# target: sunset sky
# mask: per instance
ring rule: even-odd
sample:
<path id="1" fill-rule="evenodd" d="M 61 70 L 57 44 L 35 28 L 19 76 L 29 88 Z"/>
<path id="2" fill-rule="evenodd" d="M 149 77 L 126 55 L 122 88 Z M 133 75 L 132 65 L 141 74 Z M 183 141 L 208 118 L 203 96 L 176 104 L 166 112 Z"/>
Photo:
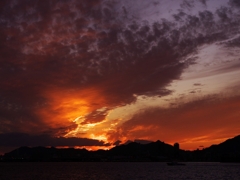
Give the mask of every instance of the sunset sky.
<path id="1" fill-rule="evenodd" d="M 85 147 L 89 149 L 110 148 L 117 144 L 122 144 L 129 140 L 143 140 L 154 141 L 159 140 L 171 144 L 178 142 L 181 149 L 195 150 L 201 146 L 208 147 L 240 134 L 240 2 L 236 0 L 0 0 L 0 154 L 21 146 Z"/>

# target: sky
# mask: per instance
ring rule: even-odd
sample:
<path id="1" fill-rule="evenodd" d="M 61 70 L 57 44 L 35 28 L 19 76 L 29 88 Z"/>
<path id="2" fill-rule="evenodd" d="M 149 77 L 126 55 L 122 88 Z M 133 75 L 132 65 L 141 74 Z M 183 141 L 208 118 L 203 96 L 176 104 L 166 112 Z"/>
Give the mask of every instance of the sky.
<path id="1" fill-rule="evenodd" d="M 99 148 L 108 149 L 116 145 L 138 140 L 154 141 L 159 140 L 169 144 L 179 143 L 181 149 L 192 150 L 216 144 L 240 134 L 240 23 L 240 4 L 238 0 L 90 0 L 86 1 L 72 0 L 0 0 L 0 154 L 21 146 L 83 147 L 94 150 Z"/>

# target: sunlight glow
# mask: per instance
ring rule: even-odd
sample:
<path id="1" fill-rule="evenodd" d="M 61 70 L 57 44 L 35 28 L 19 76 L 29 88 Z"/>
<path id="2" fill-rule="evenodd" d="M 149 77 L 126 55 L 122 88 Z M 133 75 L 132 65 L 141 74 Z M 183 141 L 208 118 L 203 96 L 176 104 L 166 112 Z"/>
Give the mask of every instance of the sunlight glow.
<path id="1" fill-rule="evenodd" d="M 99 135 L 91 134 L 90 138 L 91 137 L 93 139 L 95 139 L 106 142 L 107 141 L 107 137 L 104 135 Z"/>

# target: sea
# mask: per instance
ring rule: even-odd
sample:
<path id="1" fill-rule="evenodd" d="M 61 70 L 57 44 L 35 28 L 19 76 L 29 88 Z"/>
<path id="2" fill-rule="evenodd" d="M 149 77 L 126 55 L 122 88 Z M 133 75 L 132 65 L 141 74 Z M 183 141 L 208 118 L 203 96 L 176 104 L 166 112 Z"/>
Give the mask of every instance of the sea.
<path id="1" fill-rule="evenodd" d="M 23 162 L 19 163 L 13 162 L 0 162 L 0 180 L 52 180 L 50 179 L 57 180 L 105 180 L 159 180 L 163 179 L 170 180 L 240 180 L 240 163 L 218 163 L 212 162 L 202 163 L 204 162 L 197 163 L 191 162 L 186 163 L 186 166 L 169 166 L 165 163 L 159 162 Z"/>

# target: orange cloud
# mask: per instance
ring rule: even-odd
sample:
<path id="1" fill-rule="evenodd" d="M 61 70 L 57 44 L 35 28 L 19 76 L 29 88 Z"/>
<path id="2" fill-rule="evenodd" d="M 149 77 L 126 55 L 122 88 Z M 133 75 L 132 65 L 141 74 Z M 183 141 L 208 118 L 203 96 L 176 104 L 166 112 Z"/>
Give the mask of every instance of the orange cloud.
<path id="1" fill-rule="evenodd" d="M 106 103 L 105 98 L 101 96 L 100 92 L 96 89 L 92 88 L 88 88 L 79 90 L 73 90 L 63 89 L 57 88 L 59 89 L 51 89 L 45 91 L 45 96 L 48 100 L 48 104 L 42 108 L 37 110 L 37 113 L 41 118 L 47 126 L 54 128 L 66 127 L 72 124 L 78 125 L 80 126 L 82 122 L 83 117 L 95 110 L 100 108 Z M 91 122 L 85 125 L 91 127 Z M 69 132 L 72 130 L 74 129 L 70 129 Z M 66 134 L 67 132 L 63 132 Z"/>
<path id="2" fill-rule="evenodd" d="M 119 140 L 137 139 L 162 140 L 169 142 L 179 141 L 185 147 L 196 146 L 192 143 L 205 143 L 230 136 L 240 131 L 237 128 L 239 116 L 239 102 L 235 99 L 206 103 L 210 100 L 197 101 L 174 108 L 166 109 L 152 109 L 136 115 L 126 122 L 126 115 L 130 112 L 129 108 L 123 113 L 117 113 L 113 117 L 108 116 L 112 109 L 134 103 L 140 94 L 149 97 L 170 95 L 172 91 L 166 89 L 173 80 L 179 79 L 184 69 L 194 62 L 194 54 L 205 44 L 215 44 L 221 41 L 226 48 L 226 55 L 234 51 L 227 51 L 230 47 L 239 47 L 238 41 L 235 30 L 239 28 L 239 17 L 237 12 L 228 17 L 234 17 L 230 23 L 219 20 L 218 15 L 214 12 L 211 27 L 205 19 L 205 15 L 209 15 L 208 11 L 200 12 L 194 16 L 189 16 L 180 23 L 182 28 L 176 20 L 161 20 L 161 15 L 154 23 L 149 23 L 139 16 L 133 24 L 122 11 L 122 5 L 128 5 L 127 1 L 123 3 L 97 0 L 93 1 L 40 1 L 36 2 L 8 0 L 2 4 L 0 12 L 1 25 L 0 32 L 0 88 L 0 133 L 16 132 L 39 133 L 69 137 L 73 136 L 91 138 L 112 142 Z M 234 70 L 238 63 L 215 70 L 220 74 Z M 128 17 L 135 17 L 135 9 L 127 8 Z M 206 86 L 201 87 L 194 81 L 194 86 L 208 91 Z M 190 91 L 193 97 L 198 91 L 195 87 Z M 181 15 L 173 12 L 174 17 L 181 19 Z M 197 18 L 201 26 L 191 22 Z M 224 27 L 219 31 L 219 23 L 223 23 Z M 238 74 L 233 74 L 237 82 Z M 201 34 L 195 34 L 200 30 Z M 224 85 L 227 81 L 221 81 Z M 183 100 L 179 104 L 184 104 Z M 218 19 L 215 23 L 214 19 Z"/>
<path id="3" fill-rule="evenodd" d="M 136 115 L 132 118 L 121 125 L 115 130 L 108 133 L 108 137 L 111 141 L 131 139 L 132 140 L 136 139 L 161 140 L 171 144 L 178 141 L 181 145 L 181 148 L 186 149 L 195 149 L 201 146 L 206 147 L 223 141 L 238 134 L 240 130 L 240 124 L 239 120 L 240 116 L 240 97 L 233 97 L 235 98 L 217 99 L 210 102 L 208 98 L 190 102 L 178 107 L 166 109 L 157 108 L 153 109 L 149 109 Z"/>

